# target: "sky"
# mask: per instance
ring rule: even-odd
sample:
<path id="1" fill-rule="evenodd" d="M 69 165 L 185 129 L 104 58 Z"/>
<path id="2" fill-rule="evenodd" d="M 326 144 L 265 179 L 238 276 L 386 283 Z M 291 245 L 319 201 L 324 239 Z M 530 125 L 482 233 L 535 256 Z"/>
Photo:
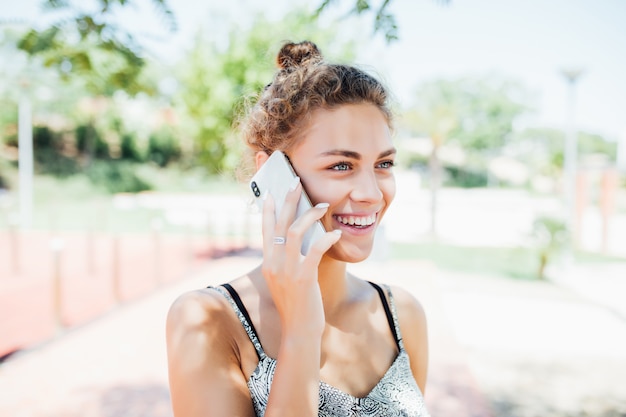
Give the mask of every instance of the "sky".
<path id="1" fill-rule="evenodd" d="M 610 140 L 626 139 L 626 0 L 452 0 L 448 6 L 433 0 L 393 0 L 390 7 L 398 20 L 400 40 L 391 44 L 385 43 L 381 36 L 370 37 L 371 16 L 360 19 L 347 19 L 343 23 L 362 34 L 363 43 L 356 61 L 360 64 L 373 67 L 392 89 L 401 104 L 411 101 L 419 83 L 439 78 L 455 78 L 467 76 L 495 76 L 519 81 L 530 91 L 535 111 L 524 120 L 528 125 L 567 128 L 571 92 L 575 92 L 575 124 L 577 128 L 602 135 Z M 202 25 L 208 30 L 220 30 L 206 27 L 209 21 L 216 22 L 215 15 L 244 21 L 254 15 L 250 12 L 267 6 L 268 2 L 257 0 L 231 0 L 227 2 L 188 0 L 170 0 L 180 28 L 173 34 L 158 38 L 152 46 L 165 59 L 175 59 L 188 46 L 194 33 Z M 0 20 L 19 20 L 37 23 L 45 19 L 39 8 L 40 0 L 0 0 Z M 141 7 L 121 18 L 148 33 L 158 33 L 159 23 L 146 0 L 138 0 Z M 561 71 L 570 69 L 581 69 L 582 73 L 574 89 L 570 89 Z M 278 19 L 294 1 L 277 0 L 267 11 Z M 355 0 L 335 1 L 342 8 Z"/>

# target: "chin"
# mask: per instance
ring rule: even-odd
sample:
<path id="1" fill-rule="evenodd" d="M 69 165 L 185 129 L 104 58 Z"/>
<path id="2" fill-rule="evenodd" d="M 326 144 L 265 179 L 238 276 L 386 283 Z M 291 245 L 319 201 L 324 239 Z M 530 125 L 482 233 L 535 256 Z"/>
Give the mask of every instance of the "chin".
<path id="1" fill-rule="evenodd" d="M 326 255 L 333 259 L 344 262 L 351 263 L 356 263 L 361 262 L 367 259 L 370 255 L 372 251 L 373 244 L 368 245 L 365 247 L 355 247 L 351 245 L 351 247 L 345 247 L 348 245 L 342 245 L 341 240 L 327 252 Z"/>

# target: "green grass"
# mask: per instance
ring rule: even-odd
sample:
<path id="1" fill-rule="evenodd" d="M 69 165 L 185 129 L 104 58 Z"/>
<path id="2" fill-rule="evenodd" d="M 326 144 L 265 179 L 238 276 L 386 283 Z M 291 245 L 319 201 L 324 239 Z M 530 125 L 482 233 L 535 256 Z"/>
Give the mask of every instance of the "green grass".
<path id="1" fill-rule="evenodd" d="M 472 273 L 478 273 L 501 276 L 518 279 L 532 280 L 537 279 L 538 261 L 537 249 L 522 247 L 511 248 L 505 247 L 471 247 L 459 246 L 442 243 L 422 243 L 410 244 L 393 244 L 392 251 L 393 259 L 419 259 L 432 261 L 440 268 L 447 270 Z M 575 251 L 574 256 L 575 260 L 583 263 L 604 262 L 626 262 L 626 259 L 594 253 Z"/>

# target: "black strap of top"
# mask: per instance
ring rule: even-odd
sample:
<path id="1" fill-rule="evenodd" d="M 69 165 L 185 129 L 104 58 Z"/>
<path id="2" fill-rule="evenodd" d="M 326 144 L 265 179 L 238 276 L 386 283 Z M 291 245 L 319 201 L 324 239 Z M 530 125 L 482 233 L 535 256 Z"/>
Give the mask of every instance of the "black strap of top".
<path id="1" fill-rule="evenodd" d="M 258 339 L 258 334 L 255 328 L 247 310 L 241 300 L 241 299 L 236 291 L 229 283 L 225 283 L 221 285 L 229 292 L 229 293 L 235 302 L 237 306 L 247 321 L 255 337 Z M 259 354 L 259 352 L 256 353 Z"/>
<path id="2" fill-rule="evenodd" d="M 378 293 L 382 303 L 388 323 L 393 335 L 394 339 L 399 350 L 403 350 L 401 348 L 400 339 L 397 333 L 395 323 L 386 297 L 382 288 L 378 284 L 368 281 L 370 285 L 375 288 Z M 229 293 L 239 309 L 244 316 L 256 338 L 258 339 L 258 334 L 255 328 L 247 310 L 241 300 L 241 299 L 235 289 L 230 284 L 226 283 L 222 285 Z"/>
<path id="3" fill-rule="evenodd" d="M 400 339 L 397 333 L 395 323 L 386 297 L 382 288 L 378 285 L 372 282 L 368 281 L 377 291 L 380 297 L 386 316 L 388 322 L 391 330 L 393 334 L 395 342 L 398 347 L 399 351 L 401 351 Z"/>

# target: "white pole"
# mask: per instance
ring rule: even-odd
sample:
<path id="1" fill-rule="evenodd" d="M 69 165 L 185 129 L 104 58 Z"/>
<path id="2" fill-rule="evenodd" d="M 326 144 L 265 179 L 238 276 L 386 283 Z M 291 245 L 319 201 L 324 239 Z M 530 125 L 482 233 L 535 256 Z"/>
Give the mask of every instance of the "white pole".
<path id="1" fill-rule="evenodd" d="M 30 99 L 24 93 L 19 101 L 18 116 L 18 140 L 19 150 L 18 154 L 19 180 L 19 192 L 20 206 L 21 228 L 26 229 L 32 227 L 33 199 L 33 140 L 32 127 L 31 104 Z"/>
<path id="2" fill-rule="evenodd" d="M 577 132 L 575 119 L 576 111 L 576 83 L 582 73 L 582 70 L 576 69 L 561 71 L 568 83 L 569 91 L 566 138 L 565 138 L 564 161 L 564 177 L 563 182 L 564 196 L 565 218 L 571 238 L 575 240 L 576 234 L 576 181 L 578 150 L 577 147 Z M 572 239 L 571 244 L 575 243 Z"/>

